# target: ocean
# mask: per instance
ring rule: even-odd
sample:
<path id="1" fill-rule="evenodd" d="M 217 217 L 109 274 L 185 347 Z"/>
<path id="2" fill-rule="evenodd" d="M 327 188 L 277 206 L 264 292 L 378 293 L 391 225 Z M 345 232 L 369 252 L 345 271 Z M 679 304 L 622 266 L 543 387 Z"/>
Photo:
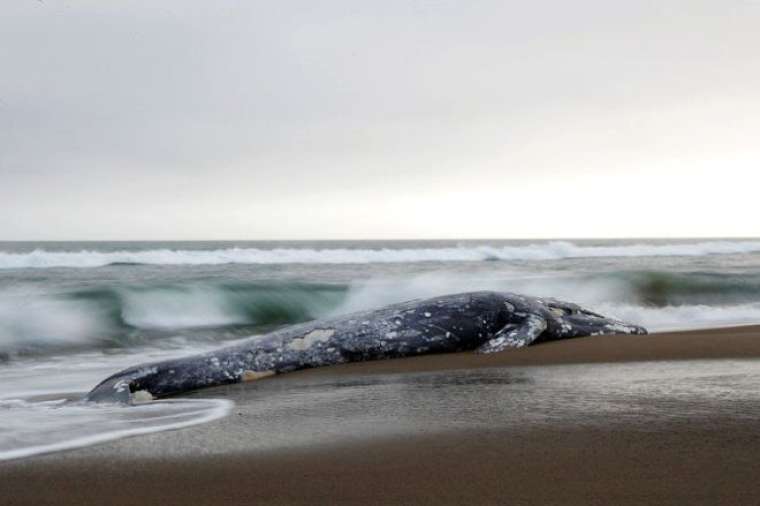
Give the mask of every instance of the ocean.
<path id="1" fill-rule="evenodd" d="M 90 242 L 0 243 L 0 459 L 21 457 L 43 452 L 83 446 L 120 437 L 203 423 L 225 416 L 231 407 L 229 400 L 192 398 L 163 401 L 135 408 L 84 405 L 73 402 L 107 375 L 138 363 L 205 351 L 285 325 L 422 297 L 476 290 L 501 290 L 564 299 L 582 304 L 597 312 L 647 326 L 651 332 L 760 323 L 760 240 L 721 239 L 695 240 L 420 241 L 204 242 Z"/>

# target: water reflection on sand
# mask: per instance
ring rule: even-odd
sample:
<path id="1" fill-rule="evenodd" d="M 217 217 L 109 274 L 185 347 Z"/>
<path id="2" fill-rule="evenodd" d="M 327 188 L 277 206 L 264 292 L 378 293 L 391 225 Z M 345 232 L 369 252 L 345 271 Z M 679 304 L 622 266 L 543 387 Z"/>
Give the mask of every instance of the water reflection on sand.
<path id="1" fill-rule="evenodd" d="M 250 385 L 243 385 L 199 392 L 204 397 L 222 395 L 236 400 L 235 416 L 206 427 L 218 435 L 215 446 L 224 447 L 229 435 L 219 424 L 233 425 L 237 449 L 272 449 L 364 439 L 375 436 L 416 435 L 460 430 L 487 431 L 531 427 L 588 427 L 624 424 L 628 429 L 647 430 L 671 422 L 698 422 L 703 426 L 719 416 L 721 426 L 726 426 L 726 417 L 739 423 L 760 418 L 760 360 L 714 360 L 497 368 L 405 374 L 353 376 L 296 375 Z"/>

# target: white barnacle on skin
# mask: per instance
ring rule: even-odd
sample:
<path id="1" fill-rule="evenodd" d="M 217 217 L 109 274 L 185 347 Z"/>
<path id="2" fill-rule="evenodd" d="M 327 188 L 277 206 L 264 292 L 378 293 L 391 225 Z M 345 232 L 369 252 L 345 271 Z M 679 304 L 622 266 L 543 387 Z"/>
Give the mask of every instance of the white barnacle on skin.
<path id="1" fill-rule="evenodd" d="M 158 373 L 158 367 L 154 366 L 150 367 L 146 367 L 142 368 L 137 372 L 137 376 L 145 376 Z"/>
<path id="2" fill-rule="evenodd" d="M 424 315 L 427 318 L 429 318 L 433 315 L 429 312 L 425 312 Z"/>

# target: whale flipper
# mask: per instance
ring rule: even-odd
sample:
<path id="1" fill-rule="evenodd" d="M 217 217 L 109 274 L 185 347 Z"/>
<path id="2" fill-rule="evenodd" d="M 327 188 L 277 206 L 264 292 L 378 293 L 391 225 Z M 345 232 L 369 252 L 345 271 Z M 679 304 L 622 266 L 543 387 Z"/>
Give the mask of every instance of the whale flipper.
<path id="1" fill-rule="evenodd" d="M 536 315 L 528 315 L 526 319 L 519 325 L 510 324 L 506 326 L 494 335 L 494 337 L 479 347 L 476 351 L 478 353 L 489 353 L 500 352 L 512 348 L 519 348 L 531 344 L 547 327 L 547 321 L 543 317 Z"/>

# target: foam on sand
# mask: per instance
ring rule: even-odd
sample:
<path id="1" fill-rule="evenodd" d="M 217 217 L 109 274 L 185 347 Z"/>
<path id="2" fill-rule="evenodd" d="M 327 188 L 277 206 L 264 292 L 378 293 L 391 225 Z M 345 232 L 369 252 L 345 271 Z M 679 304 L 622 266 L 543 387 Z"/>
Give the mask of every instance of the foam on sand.
<path id="1" fill-rule="evenodd" d="M 83 447 L 127 437 L 183 428 L 210 422 L 226 416 L 235 403 L 222 399 L 189 399 L 157 401 L 131 406 L 111 404 L 76 403 L 61 400 L 34 402 L 17 399 L 0 400 L 0 461 L 21 458 L 46 453 Z"/>

